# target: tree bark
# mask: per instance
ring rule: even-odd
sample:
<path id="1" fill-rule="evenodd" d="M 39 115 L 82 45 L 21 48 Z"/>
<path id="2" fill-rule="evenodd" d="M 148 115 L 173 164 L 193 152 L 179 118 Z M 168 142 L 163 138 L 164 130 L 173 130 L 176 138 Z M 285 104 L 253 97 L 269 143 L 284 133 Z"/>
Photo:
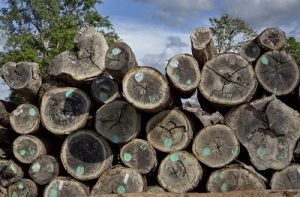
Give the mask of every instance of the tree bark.
<path id="1" fill-rule="evenodd" d="M 244 43 L 243 43 L 240 49 L 239 54 L 244 58 L 250 62 L 254 62 L 258 59 L 261 54 L 261 50 L 262 51 L 260 47 L 256 42 L 255 40 L 250 40 L 252 41 L 248 41 Z"/>
<path id="2" fill-rule="evenodd" d="M 40 88 L 38 93 L 39 103 L 40 104 L 41 104 L 43 95 L 48 91 L 54 88 L 65 87 L 66 85 L 66 84 L 60 81 L 52 79 L 49 79 L 44 82 L 43 83 Z"/>
<path id="3" fill-rule="evenodd" d="M 300 190 L 300 184 L 298 180 L 300 175 L 299 176 L 300 166 L 299 164 L 293 164 L 280 171 L 276 172 L 272 177 L 270 185 L 272 190 L 279 190 L 296 189 Z"/>
<path id="4" fill-rule="evenodd" d="M 21 168 L 21 167 L 11 160 L 0 160 L 0 187 L 6 187 L 15 182 L 21 179 L 22 179 L 24 174 L 22 169 Z"/>
<path id="5" fill-rule="evenodd" d="M 153 68 L 149 67 L 137 67 L 130 70 L 125 76 L 122 83 L 123 87 L 123 94 L 127 101 L 137 108 L 143 111 L 152 113 L 157 112 L 167 107 L 171 100 L 170 89 L 166 80 L 161 73 Z"/>
<path id="6" fill-rule="evenodd" d="M 0 124 L 0 159 L 9 159 L 13 157 L 13 154 L 11 149 L 13 141 L 14 141 L 15 137 L 16 137 L 14 132 L 13 131 L 3 127 Z"/>
<path id="7" fill-rule="evenodd" d="M 256 38 L 258 43 L 263 49 L 268 50 L 279 50 L 283 48 L 286 44 L 287 40 L 286 37 L 285 32 L 278 28 L 269 28 L 267 29 L 266 29 Z"/>
<path id="8" fill-rule="evenodd" d="M 0 100 L 0 125 L 1 125 L 8 128 L 10 127 L 10 122 L 9 118 L 10 114 L 15 108 L 16 106 L 12 103 L 6 101 Z"/>
<path id="9" fill-rule="evenodd" d="M 15 197 L 37 197 L 38 195 L 38 191 L 37 186 L 32 180 L 28 179 L 22 179 L 17 182 L 13 184 L 11 184 L 8 188 L 8 196 Z"/>

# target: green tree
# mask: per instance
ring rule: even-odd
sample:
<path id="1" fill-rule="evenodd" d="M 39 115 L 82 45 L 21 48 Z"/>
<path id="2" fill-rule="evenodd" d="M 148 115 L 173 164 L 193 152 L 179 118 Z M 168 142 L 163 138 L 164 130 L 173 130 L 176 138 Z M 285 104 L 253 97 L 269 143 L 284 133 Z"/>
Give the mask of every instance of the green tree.
<path id="1" fill-rule="evenodd" d="M 211 26 L 210 28 L 213 34 L 213 38 L 215 45 L 215 49 L 217 54 L 237 51 L 243 42 L 254 38 L 258 35 L 257 34 L 252 28 L 241 19 L 239 18 L 234 18 L 227 14 L 226 14 L 218 18 L 209 18 L 209 21 Z"/>
<path id="2" fill-rule="evenodd" d="M 33 61 L 39 63 L 41 72 L 45 78 L 46 76 L 46 66 L 53 57 L 61 52 L 73 47 L 73 39 L 81 27 L 88 26 L 96 27 L 99 31 L 103 32 L 109 44 L 113 43 L 118 38 L 108 17 L 102 17 L 95 8 L 95 6 L 103 2 L 100 0 L 6 0 L 5 3 L 6 6 L 0 10 L 0 29 L 3 29 L 7 35 L 7 41 L 5 45 L 5 52 L 1 58 L 0 66 L 9 61 L 19 62 L 20 61 Z M 15 98 L 14 93 L 11 98 Z"/>
<path id="3" fill-rule="evenodd" d="M 297 41 L 295 37 L 289 37 L 287 41 L 286 49 L 287 51 L 288 52 L 293 55 L 295 59 L 298 63 L 299 65 L 300 63 L 300 42 Z"/>

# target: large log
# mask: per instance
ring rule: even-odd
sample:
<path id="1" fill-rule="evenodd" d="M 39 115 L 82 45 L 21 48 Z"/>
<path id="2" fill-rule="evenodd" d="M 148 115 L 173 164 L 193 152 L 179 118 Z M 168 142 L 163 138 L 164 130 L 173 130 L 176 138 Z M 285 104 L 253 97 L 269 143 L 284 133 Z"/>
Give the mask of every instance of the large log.
<path id="1" fill-rule="evenodd" d="M 13 161 L 11 160 L 0 160 L 0 187 L 6 187 L 15 182 L 23 178 L 24 173 L 20 166 Z"/>
<path id="2" fill-rule="evenodd" d="M 165 189 L 171 192 L 181 193 L 190 191 L 196 187 L 201 179 L 202 179 L 203 171 L 197 159 L 191 154 L 187 152 L 184 151 L 180 152 L 175 152 L 168 155 L 163 159 L 159 167 L 157 178 L 160 185 Z"/>
<path id="3" fill-rule="evenodd" d="M 149 67 L 135 67 L 128 72 L 123 79 L 122 86 L 123 84 L 123 94 L 127 101 L 137 108 L 143 111 L 150 112 L 157 112 L 167 107 L 171 100 L 170 89 L 166 80 L 162 74 L 153 68 Z"/>
<path id="4" fill-rule="evenodd" d="M 13 184 L 11 184 L 8 188 L 8 196 L 11 197 L 37 197 L 38 195 L 38 191 L 37 186 L 32 180 L 28 179 L 22 179 L 17 182 Z"/>
<path id="5" fill-rule="evenodd" d="M 285 33 L 281 29 L 277 28 L 267 28 L 269 29 L 265 29 L 256 39 L 258 43 L 263 49 L 268 50 L 279 50 L 285 47 L 287 41 Z"/>
<path id="6" fill-rule="evenodd" d="M 224 125 L 218 124 L 203 128 L 196 136 L 193 142 L 193 152 L 197 159 L 206 165 L 213 168 L 219 168 L 229 164 L 238 156 L 240 151 L 239 144 L 232 129 Z"/>
<path id="7" fill-rule="evenodd" d="M 76 88 L 66 87 L 64 88 L 55 88 L 48 91 L 44 94 L 41 105 L 40 110 L 41 120 L 44 127 L 51 132 L 57 135 L 69 134 L 77 129 L 82 128 L 86 124 L 89 114 L 91 103 L 89 97 L 82 91 Z"/>
<path id="8" fill-rule="evenodd" d="M 192 48 L 192 52 L 193 56 L 197 59 L 198 62 L 200 67 L 202 67 L 206 62 L 210 60 L 214 57 L 214 53 L 212 37 L 213 37 L 211 30 L 207 28 L 196 28 L 192 33 L 190 37 L 191 41 Z"/>
<path id="9" fill-rule="evenodd" d="M 82 183 L 68 177 L 57 177 L 54 179 L 45 187 L 43 195 L 45 197 L 63 197 L 88 196 L 89 194 L 89 188 L 85 185 Z"/>
<path id="10" fill-rule="evenodd" d="M 126 143 L 133 139 L 140 133 L 141 127 L 141 117 L 140 112 L 135 109 L 132 105 L 125 101 L 120 100 L 116 100 L 104 105 L 99 109 L 97 111 L 95 117 L 95 125 L 96 131 L 100 134 L 106 139 L 112 142 L 117 144 Z"/>
<path id="11" fill-rule="evenodd" d="M 106 141 L 101 137 L 93 131 L 85 130 L 78 130 L 67 137 L 62 146 L 60 155 L 61 161 L 63 165 L 66 170 L 70 175 L 78 180 L 90 180 L 98 178 L 104 171 L 111 167 L 112 163 L 113 157 L 110 147 Z"/>
<path id="12" fill-rule="evenodd" d="M 37 94 L 40 87 L 42 83 L 42 80 L 40 74 L 39 66 L 37 63 L 29 62 L 22 62 L 16 63 L 12 62 L 8 62 L 2 66 L 0 73 L 8 86 L 23 96 L 29 101 L 35 103 L 37 102 L 36 97 Z"/>
<path id="13" fill-rule="evenodd" d="M 148 122 L 146 126 L 147 139 L 150 144 L 155 148 L 160 151 L 168 153 L 185 149 L 189 144 L 193 136 L 193 131 L 191 123 L 187 116 L 181 111 L 176 108 L 172 110 L 165 110 L 157 114 L 151 118 Z"/>
<path id="14" fill-rule="evenodd" d="M 281 171 L 276 172 L 272 177 L 270 185 L 272 190 L 279 190 L 296 189 L 300 189 L 300 181 L 299 183 L 300 175 L 300 165 L 298 164 L 294 164 L 287 167 Z"/>
<path id="15" fill-rule="evenodd" d="M 66 86 L 66 84 L 60 81 L 52 79 L 48 79 L 44 82 L 43 82 L 39 90 L 38 95 L 39 100 L 39 104 L 41 104 L 42 100 L 44 94 L 51 89 L 55 88 L 64 87 Z"/>
<path id="16" fill-rule="evenodd" d="M 171 85 L 177 92 L 183 96 L 189 95 L 195 91 L 200 81 L 200 69 L 198 63 L 195 58 L 194 59 L 191 55 L 185 54 L 178 54 L 171 58 L 168 63 L 166 67 L 166 75 Z"/>
<path id="17" fill-rule="evenodd" d="M 255 71 L 259 82 L 265 90 L 269 92 L 278 96 L 286 95 L 291 93 L 295 89 L 299 83 L 299 67 L 298 65 L 292 56 L 288 54 L 284 51 L 270 51 L 261 56 L 257 62 L 255 67 Z"/>
<path id="18" fill-rule="evenodd" d="M 47 69 L 48 74 L 52 76 L 58 77 L 63 80 L 70 83 L 77 83 L 83 81 L 88 81 L 93 79 L 100 75 L 104 71 L 105 63 L 105 56 L 108 46 L 106 41 L 104 35 L 93 28 L 86 28 L 81 32 L 77 35 L 74 41 L 75 46 L 74 51 L 66 51 L 54 57 L 50 63 Z"/>
<path id="19" fill-rule="evenodd" d="M 239 51 L 239 54 L 243 57 L 250 62 L 253 62 L 257 60 L 261 54 L 261 50 L 262 51 L 260 47 L 256 42 L 255 40 L 251 40 L 242 44 L 242 45 Z"/>
<path id="20" fill-rule="evenodd" d="M 21 134 L 31 134 L 37 132 L 40 126 L 40 116 L 38 108 L 36 106 L 29 104 L 22 104 L 17 107 L 10 115 L 10 124 L 12 128 L 16 133 Z"/>
<path id="21" fill-rule="evenodd" d="M 270 97 L 266 97 L 241 106 L 231 111 L 230 113 L 226 115 L 225 120 L 226 124 L 233 129 L 238 139 L 241 143 L 248 151 L 252 163 L 258 170 L 265 170 L 269 168 L 277 170 L 283 169 L 289 165 L 292 159 L 294 150 L 296 143 L 300 136 L 300 114 L 280 101 L 274 96 Z"/>
<path id="22" fill-rule="evenodd" d="M 207 184 L 207 190 L 210 192 L 223 192 L 234 191 L 255 190 L 262 190 L 266 188 L 265 183 L 258 177 L 253 173 L 252 172 L 247 170 L 240 167 L 230 166 L 213 172 L 209 177 Z"/>
<path id="23" fill-rule="evenodd" d="M 233 54 L 222 54 L 209 61 L 204 65 L 201 76 L 201 80 L 199 85 L 199 89 L 203 96 L 209 101 L 214 104 L 221 106 L 232 106 L 241 104 L 250 101 L 255 94 L 258 82 L 257 82 L 253 68 L 251 64 L 239 55 Z"/>
<path id="24" fill-rule="evenodd" d="M 123 82 L 122 81 L 126 73 L 132 68 L 138 66 L 135 56 L 131 49 L 126 43 L 122 42 L 116 42 L 109 48 L 106 54 L 105 63 L 105 68 L 113 78 L 119 82 Z"/>
<path id="25" fill-rule="evenodd" d="M 91 196 L 93 196 L 105 194 L 117 194 L 132 193 L 143 192 L 146 187 L 146 179 L 139 173 L 135 170 L 130 168 L 118 167 L 114 168 L 106 171 L 102 174 L 97 182 L 93 188 L 91 192 Z"/>

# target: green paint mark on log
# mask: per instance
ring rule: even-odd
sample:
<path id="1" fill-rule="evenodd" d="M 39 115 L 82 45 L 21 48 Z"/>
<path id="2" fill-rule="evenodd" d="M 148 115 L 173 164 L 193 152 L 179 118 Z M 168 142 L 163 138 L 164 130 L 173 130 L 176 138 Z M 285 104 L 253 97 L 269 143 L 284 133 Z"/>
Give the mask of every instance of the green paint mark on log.
<path id="1" fill-rule="evenodd" d="M 115 55 L 113 56 L 120 54 L 121 53 L 121 49 L 119 48 L 113 48 L 112 51 L 112 55 Z"/>
<path id="2" fill-rule="evenodd" d="M 270 62 L 269 61 L 266 55 L 263 55 L 260 60 L 261 60 L 261 62 L 265 65 L 266 65 Z"/>
<path id="3" fill-rule="evenodd" d="M 190 79 L 186 81 L 187 86 L 188 85 L 191 85 L 192 84 L 192 80 Z"/>
<path id="4" fill-rule="evenodd" d="M 135 75 L 135 79 L 137 82 L 141 82 L 144 78 L 144 73 L 140 72 L 137 72 Z"/>
<path id="5" fill-rule="evenodd" d="M 278 88 L 276 88 L 278 87 L 274 88 L 274 94 L 277 95 L 278 93 Z"/>
<path id="6" fill-rule="evenodd" d="M 171 147 L 173 143 L 172 139 L 168 138 L 167 137 L 164 141 L 164 145 L 166 148 L 170 148 Z"/>
<path id="7" fill-rule="evenodd" d="M 150 95 L 149 97 L 148 95 L 149 101 L 149 102 L 153 103 L 156 102 L 156 99 L 154 95 Z"/>
<path id="8" fill-rule="evenodd" d="M 54 166 L 51 162 L 51 164 L 47 164 L 46 168 L 49 173 L 52 173 L 54 170 Z"/>
<path id="9" fill-rule="evenodd" d="M 284 154 L 280 154 L 279 156 L 278 154 L 278 159 L 282 161 L 285 160 L 285 155 Z"/>
<path id="10" fill-rule="evenodd" d="M 31 122 L 26 122 L 26 126 L 29 128 L 32 128 L 33 127 L 33 123 Z"/>
<path id="11" fill-rule="evenodd" d="M 146 150 L 146 148 L 147 148 L 145 144 L 141 144 L 140 147 L 142 150 Z"/>
<path id="12" fill-rule="evenodd" d="M 209 156 L 211 153 L 211 149 L 208 147 L 204 147 L 202 151 L 202 154 L 205 156 Z"/>
<path id="13" fill-rule="evenodd" d="M 266 153 L 266 149 L 262 147 L 259 147 L 257 151 L 257 154 L 261 157 L 263 157 Z"/>
<path id="14" fill-rule="evenodd" d="M 117 187 L 117 193 L 120 194 L 124 194 L 126 191 L 125 187 L 122 185 L 121 185 Z"/>
<path id="15" fill-rule="evenodd" d="M 23 182 L 18 182 L 17 187 L 21 190 L 25 189 L 24 188 L 24 186 Z"/>
<path id="16" fill-rule="evenodd" d="M 132 160 L 132 155 L 129 153 L 124 153 L 123 158 L 124 160 L 128 162 Z"/>
<path id="17" fill-rule="evenodd" d="M 223 183 L 220 188 L 222 192 L 227 192 L 228 190 L 228 184 L 227 183 Z"/>
<path id="18" fill-rule="evenodd" d="M 172 153 L 170 156 L 170 160 L 173 162 L 175 162 L 179 160 L 178 154 L 176 153 Z"/>
<path id="19" fill-rule="evenodd" d="M 77 167 L 76 170 L 76 174 L 79 175 L 83 175 L 85 173 L 85 169 L 84 166 L 81 165 Z"/>
<path id="20" fill-rule="evenodd" d="M 71 91 L 66 91 L 65 94 L 66 98 L 71 98 L 73 96 L 73 92 Z"/>
<path id="21" fill-rule="evenodd" d="M 175 81 L 179 81 L 180 79 L 179 75 L 175 74 L 174 73 L 173 78 Z"/>
<path id="22" fill-rule="evenodd" d="M 34 108 L 30 108 L 28 112 L 31 117 L 32 115 L 32 117 L 36 115 L 37 113 L 35 109 Z"/>
<path id="23" fill-rule="evenodd" d="M 224 179 L 225 177 L 225 173 L 224 172 L 220 172 L 219 175 L 220 179 Z"/>
<path id="24" fill-rule="evenodd" d="M 28 150 L 31 156 L 34 156 L 36 152 L 35 149 L 34 149 L 31 147 L 29 147 L 29 150 Z"/>
<path id="25" fill-rule="evenodd" d="M 57 190 L 55 188 L 51 188 L 49 191 L 49 193 L 48 197 L 57 197 Z"/>
<path id="26" fill-rule="evenodd" d="M 237 154 L 237 150 L 233 149 L 231 149 L 231 154 L 235 156 Z"/>
<path id="27" fill-rule="evenodd" d="M 100 101 L 104 102 L 104 101 L 108 100 L 108 95 L 105 93 L 101 92 L 99 95 L 99 97 Z"/>
<path id="28" fill-rule="evenodd" d="M 252 52 L 255 53 L 257 52 L 257 47 L 253 46 L 252 48 Z"/>
<path id="29" fill-rule="evenodd" d="M 26 150 L 24 149 L 20 149 L 19 152 L 20 155 L 23 156 L 26 154 Z"/>
<path id="30" fill-rule="evenodd" d="M 179 61 L 178 60 L 174 58 L 174 59 L 171 60 L 170 64 L 172 68 L 178 68 L 179 66 Z"/>
<path id="31" fill-rule="evenodd" d="M 37 172 L 40 170 L 41 166 L 39 162 L 35 162 L 34 164 L 33 162 L 32 168 L 31 166 L 32 171 L 36 173 Z"/>
<path id="32" fill-rule="evenodd" d="M 12 194 L 12 197 L 18 197 L 18 193 L 14 191 Z"/>
<path id="33" fill-rule="evenodd" d="M 114 143 L 119 143 L 120 141 L 120 137 L 116 135 L 112 135 L 111 137 L 111 141 Z"/>

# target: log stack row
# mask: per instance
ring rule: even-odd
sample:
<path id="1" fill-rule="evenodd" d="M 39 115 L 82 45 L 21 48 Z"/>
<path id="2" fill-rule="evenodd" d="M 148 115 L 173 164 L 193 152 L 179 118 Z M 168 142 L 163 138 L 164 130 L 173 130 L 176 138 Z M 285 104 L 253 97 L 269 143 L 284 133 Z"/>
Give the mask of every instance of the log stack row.
<path id="1" fill-rule="evenodd" d="M 286 39 L 285 33 L 277 28 L 266 29 L 255 39 L 244 43 L 241 47 L 239 53 L 215 54 L 211 30 L 204 28 L 196 28 L 191 35 L 192 54 L 178 54 L 168 60 L 164 74 L 151 67 L 138 65 L 134 53 L 126 43 L 118 42 L 109 47 L 103 35 L 92 28 L 87 28 L 78 33 L 74 41 L 74 48 L 57 55 L 48 66 L 47 71 L 50 77 L 43 79 L 40 74 L 38 65 L 32 62 L 6 63 L 1 68 L 1 76 L 11 88 L 25 97 L 29 103 L 16 106 L 8 102 L 0 101 L 0 196 L 45 196 L 56 197 L 97 195 L 114 193 L 118 194 L 138 192 L 224 192 L 240 190 L 289 189 L 300 189 L 300 166 L 299 162 L 300 146 L 296 144 L 300 136 L 299 73 L 299 66 L 292 56 L 285 51 Z"/>

